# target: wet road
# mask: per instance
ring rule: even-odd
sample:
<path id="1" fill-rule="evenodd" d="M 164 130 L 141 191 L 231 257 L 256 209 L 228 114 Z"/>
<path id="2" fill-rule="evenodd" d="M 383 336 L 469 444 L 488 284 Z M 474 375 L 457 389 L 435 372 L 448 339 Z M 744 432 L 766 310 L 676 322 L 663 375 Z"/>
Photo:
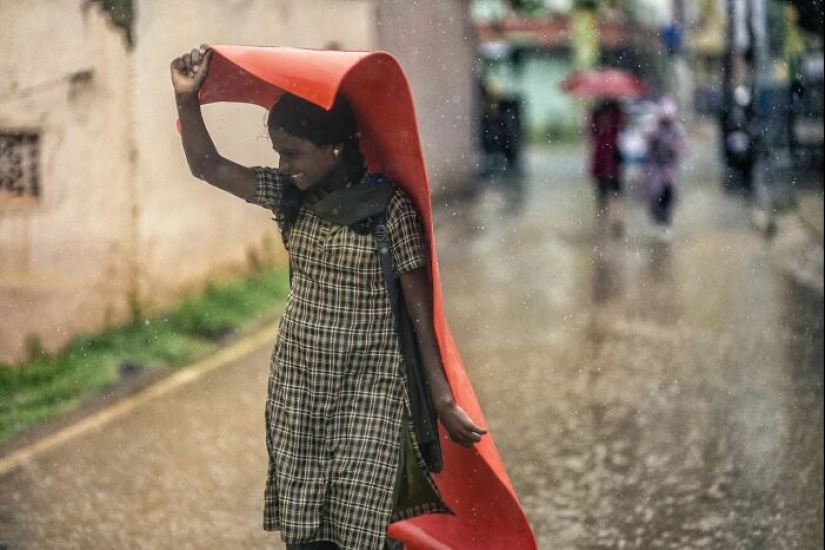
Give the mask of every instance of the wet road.
<path id="1" fill-rule="evenodd" d="M 580 157 L 571 151 L 531 159 L 531 178 L 520 193 L 501 185 L 488 187 L 468 209 L 439 213 L 458 221 L 445 226 L 440 242 L 450 320 L 513 481 L 543 549 L 637 549 L 670 548 L 760 549 L 821 548 L 823 537 L 823 300 L 821 292 L 797 283 L 786 268 L 782 250 L 774 250 L 752 229 L 747 208 L 735 197 L 722 195 L 712 182 L 715 166 L 712 149 L 696 147 L 687 170 L 687 182 L 672 234 L 664 236 L 653 230 L 639 204 L 629 204 L 625 237 L 619 240 L 593 216 L 588 187 L 582 181 Z M 796 231 L 785 223 L 780 231 Z"/>
<path id="2" fill-rule="evenodd" d="M 618 238 L 594 218 L 589 187 L 582 180 L 582 151 L 569 147 L 531 156 L 523 183 L 491 182 L 472 199 L 437 206 L 436 221 L 449 319 L 504 459 L 542 549 L 821 549 L 823 538 L 823 303 L 821 289 L 788 270 L 780 240 L 769 244 L 750 227 L 748 211 L 735 197 L 722 195 L 712 181 L 714 164 L 710 149 L 695 148 L 673 232 L 666 236 L 652 229 L 639 204 L 628 203 L 625 236 Z M 260 502 L 265 466 L 262 414 L 268 353 L 265 347 L 105 426 L 44 454 L 0 478 L 0 548 L 129 549 L 282 548 L 275 535 L 260 531 Z M 797 231 L 792 225 L 780 225 L 780 233 Z"/>

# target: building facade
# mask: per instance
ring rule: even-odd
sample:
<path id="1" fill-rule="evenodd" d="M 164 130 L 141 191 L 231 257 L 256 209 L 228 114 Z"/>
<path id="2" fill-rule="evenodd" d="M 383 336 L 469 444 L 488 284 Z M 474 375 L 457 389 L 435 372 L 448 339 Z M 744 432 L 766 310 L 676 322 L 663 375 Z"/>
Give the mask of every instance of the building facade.
<path id="1" fill-rule="evenodd" d="M 494 88 L 496 92 L 519 98 L 522 102 L 524 126 L 530 140 L 537 143 L 552 142 L 582 135 L 586 103 L 565 94 L 561 89 L 561 83 L 575 68 L 575 19 L 567 14 L 560 14 L 526 17 L 520 14 L 512 14 L 500 20 L 477 20 L 476 26 L 481 48 L 481 65 L 479 73 L 486 86 Z M 594 20 L 593 31 L 596 65 L 618 67 L 643 76 L 657 90 L 663 80 L 659 34 L 656 28 L 622 17 L 600 17 Z"/>
<path id="2" fill-rule="evenodd" d="M 0 60 L 0 243 L 0 364 L 24 360 L 32 349 L 58 350 L 75 335 L 129 322 L 137 310 L 151 314 L 172 306 L 182 295 L 206 283 L 284 258 L 270 215 L 227 196 L 190 176 L 174 124 L 176 115 L 169 75 L 170 59 L 202 43 L 267 45 L 358 50 L 386 49 L 397 55 L 408 71 L 417 104 L 426 156 L 435 192 L 446 193 L 470 179 L 474 171 L 472 132 L 472 41 L 467 39 L 466 11 L 461 0 L 420 2 L 415 13 L 398 0 L 228 0 L 221 2 L 138 0 L 104 3 L 97 0 L 32 0 L 24 3 L 0 0 L 0 46 L 6 54 Z M 224 104 L 205 106 L 205 116 L 218 148 L 225 156 L 249 165 L 275 163 L 264 125 L 264 112 L 253 106 Z M 439 31 L 420 29 L 416 13 L 443 18 Z M 432 63 L 429 56 L 449 51 L 451 62 Z M 112 5 L 129 7 L 125 12 L 112 12 Z M 440 41 L 433 50 L 435 33 Z"/>

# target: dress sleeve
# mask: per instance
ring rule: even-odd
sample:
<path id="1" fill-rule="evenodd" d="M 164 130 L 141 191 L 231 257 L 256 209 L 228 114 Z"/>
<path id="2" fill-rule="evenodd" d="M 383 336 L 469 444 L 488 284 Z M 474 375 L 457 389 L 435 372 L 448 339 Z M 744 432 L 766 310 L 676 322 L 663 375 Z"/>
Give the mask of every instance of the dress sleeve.
<path id="1" fill-rule="evenodd" d="M 257 178 L 257 183 L 256 190 L 246 199 L 248 203 L 259 205 L 276 213 L 277 208 L 287 176 L 279 170 L 267 167 L 256 166 L 251 168 L 256 172 Z"/>
<path id="2" fill-rule="evenodd" d="M 387 210 L 387 228 L 394 268 L 399 275 L 406 273 L 427 265 L 428 259 L 426 239 L 421 218 L 409 198 L 402 191 L 397 191 L 390 201 Z"/>

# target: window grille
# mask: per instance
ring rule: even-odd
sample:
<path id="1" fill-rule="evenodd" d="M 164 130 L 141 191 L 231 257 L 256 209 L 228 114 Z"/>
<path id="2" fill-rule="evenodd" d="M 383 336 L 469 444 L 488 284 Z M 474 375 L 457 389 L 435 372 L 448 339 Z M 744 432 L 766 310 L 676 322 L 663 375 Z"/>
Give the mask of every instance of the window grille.
<path id="1" fill-rule="evenodd" d="M 0 129 L 0 202 L 16 198 L 36 198 L 40 195 L 39 178 L 39 134 L 30 132 L 4 132 Z"/>

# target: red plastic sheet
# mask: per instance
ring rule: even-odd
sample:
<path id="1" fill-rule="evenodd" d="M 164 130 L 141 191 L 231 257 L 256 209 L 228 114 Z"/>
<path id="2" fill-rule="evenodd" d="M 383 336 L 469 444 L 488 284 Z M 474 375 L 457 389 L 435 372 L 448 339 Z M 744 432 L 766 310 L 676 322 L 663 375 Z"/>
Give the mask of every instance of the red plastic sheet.
<path id="1" fill-rule="evenodd" d="M 487 425 L 445 318 L 433 232 L 429 185 L 423 159 L 411 91 L 402 69 L 394 57 L 384 52 L 351 52 L 306 50 L 269 47 L 215 46 L 209 73 L 200 92 L 200 103 L 229 102 L 253 103 L 269 110 L 283 89 L 328 109 L 339 90 L 352 104 L 362 136 L 362 148 L 370 171 L 382 173 L 400 185 L 410 196 L 422 216 L 431 249 L 431 274 L 434 291 L 434 324 L 447 376 L 457 401 L 478 424 Z M 451 443 L 442 429 L 445 468 L 435 479 L 445 500 L 456 515 L 429 515 L 393 524 L 389 535 L 404 542 L 408 550 L 534 550 L 536 546 L 531 530 L 509 480 L 493 439 L 489 434 L 472 450 Z"/>

